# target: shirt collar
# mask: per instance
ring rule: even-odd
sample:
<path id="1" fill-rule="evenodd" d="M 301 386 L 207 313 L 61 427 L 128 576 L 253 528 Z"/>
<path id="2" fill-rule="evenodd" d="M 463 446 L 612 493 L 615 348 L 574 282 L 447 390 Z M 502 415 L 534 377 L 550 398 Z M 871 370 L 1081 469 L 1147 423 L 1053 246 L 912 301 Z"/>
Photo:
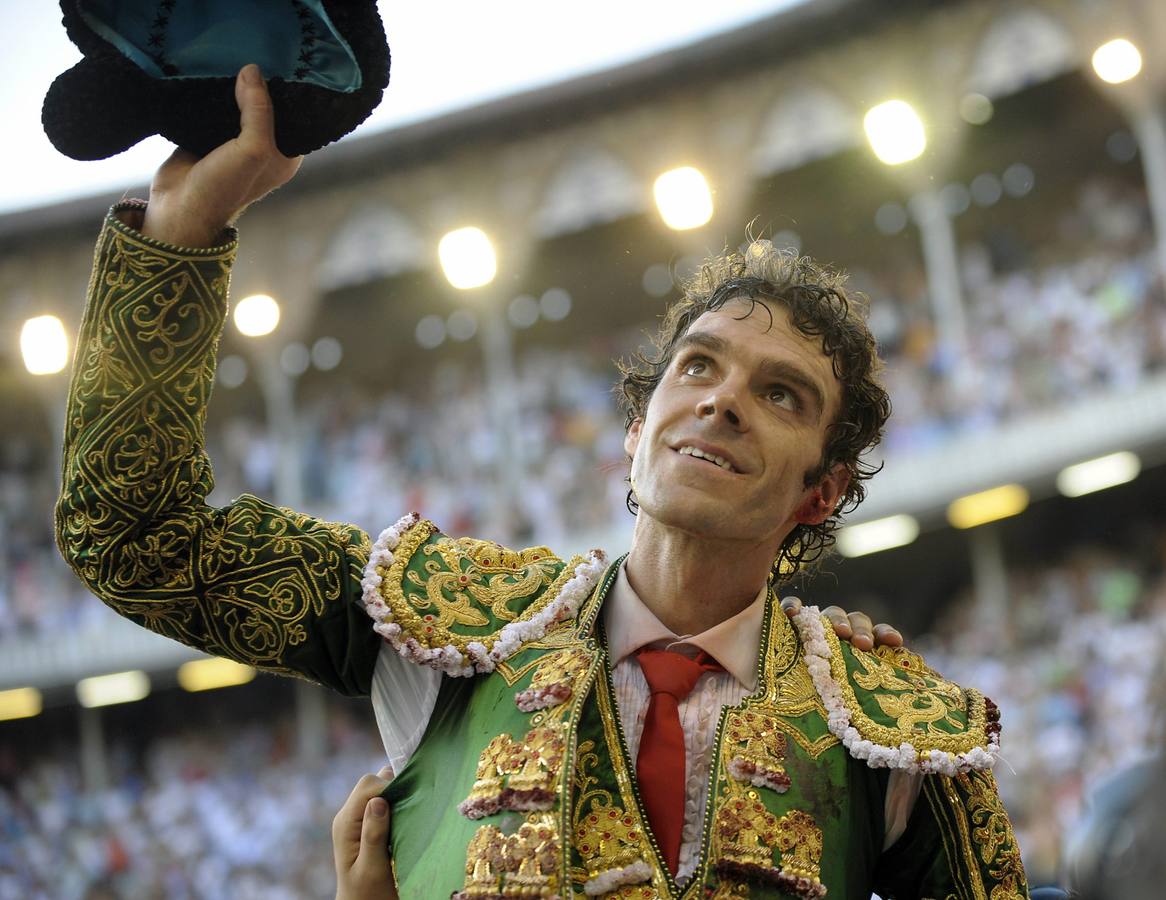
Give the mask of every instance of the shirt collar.
<path id="1" fill-rule="evenodd" d="M 669 645 L 680 643 L 697 647 L 714 657 L 746 690 L 755 691 L 757 683 L 757 667 L 768 586 L 763 587 L 753 602 L 742 611 L 697 635 L 677 635 L 665 626 L 646 606 L 631 587 L 622 564 L 604 605 L 604 621 L 612 667 L 645 645 L 662 641 Z"/>

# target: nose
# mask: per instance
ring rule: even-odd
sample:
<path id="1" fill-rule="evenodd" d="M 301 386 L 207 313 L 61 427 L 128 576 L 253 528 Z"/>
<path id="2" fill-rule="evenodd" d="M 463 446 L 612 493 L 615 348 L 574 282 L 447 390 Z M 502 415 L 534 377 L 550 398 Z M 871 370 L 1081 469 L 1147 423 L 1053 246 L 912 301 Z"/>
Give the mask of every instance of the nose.
<path id="1" fill-rule="evenodd" d="M 714 391 L 702 398 L 697 407 L 696 412 L 698 418 L 715 420 L 722 419 L 735 430 L 740 431 L 747 430 L 747 421 L 738 394 L 723 383 Z"/>

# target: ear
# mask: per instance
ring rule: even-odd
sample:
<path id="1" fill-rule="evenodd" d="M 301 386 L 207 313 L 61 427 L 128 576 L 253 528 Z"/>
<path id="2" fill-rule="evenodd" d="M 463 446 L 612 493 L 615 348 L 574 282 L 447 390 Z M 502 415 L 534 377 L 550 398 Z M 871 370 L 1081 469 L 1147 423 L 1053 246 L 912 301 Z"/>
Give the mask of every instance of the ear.
<path id="1" fill-rule="evenodd" d="M 643 421 L 641 418 L 637 417 L 632 422 L 625 433 L 624 448 L 629 457 L 634 458 L 641 434 Z"/>
<path id="2" fill-rule="evenodd" d="M 795 512 L 794 518 L 799 524 L 810 525 L 821 525 L 834 511 L 839 501 L 844 494 L 849 483 L 849 473 L 844 464 L 838 463 L 823 476 L 817 485 L 810 489 L 807 496 Z"/>

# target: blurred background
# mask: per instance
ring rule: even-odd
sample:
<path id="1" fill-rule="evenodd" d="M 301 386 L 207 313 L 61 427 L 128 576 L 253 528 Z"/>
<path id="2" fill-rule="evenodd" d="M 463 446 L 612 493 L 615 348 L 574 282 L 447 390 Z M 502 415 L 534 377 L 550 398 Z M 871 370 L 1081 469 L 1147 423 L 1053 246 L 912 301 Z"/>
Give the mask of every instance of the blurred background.
<path id="1" fill-rule="evenodd" d="M 867 501 L 849 520 L 835 555 L 813 581 L 789 587 L 809 602 L 840 604 L 896 624 L 940 672 L 987 692 L 1003 709 L 1003 756 L 996 770 L 1033 885 L 1058 883 L 1096 786 L 1148 759 L 1161 743 L 1166 600 L 1166 7 L 1151 0 L 992 2 L 756 2 L 678 27 L 676 8 L 627 24 L 614 4 L 571 43 L 608 51 L 558 70 L 534 66 L 564 29 L 497 10 L 474 49 L 401 41 L 413 26 L 383 8 L 395 66 L 383 109 L 411 84 L 425 96 L 421 55 L 455 85 L 308 158 L 297 180 L 246 214 L 208 433 L 221 503 L 244 490 L 375 532 L 415 509 L 448 531 L 574 552 L 598 545 L 622 553 L 631 531 L 613 361 L 637 350 L 699 259 L 758 234 L 849 270 L 853 288 L 867 295 L 895 409 Z M 368 704 L 208 660 L 124 622 L 84 591 L 54 551 L 51 528 L 67 368 L 101 215 L 121 195 L 141 196 L 164 147 L 62 200 L 63 178 L 14 162 L 0 220 L 0 789 L 0 898 L 288 898 L 332 896 L 329 821 L 357 778 L 383 762 Z M 513 76 L 484 97 L 477 75 L 523 59 L 531 48 L 531 80 Z M 38 178 L 57 194 L 26 193 Z M 44 85 L 72 60 L 46 68 Z"/>

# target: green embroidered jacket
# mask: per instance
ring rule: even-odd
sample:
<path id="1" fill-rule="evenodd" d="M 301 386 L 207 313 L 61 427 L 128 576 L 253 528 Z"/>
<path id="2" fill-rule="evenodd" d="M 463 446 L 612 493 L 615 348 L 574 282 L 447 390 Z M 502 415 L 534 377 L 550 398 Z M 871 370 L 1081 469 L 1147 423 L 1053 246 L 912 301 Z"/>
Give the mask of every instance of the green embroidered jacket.
<path id="1" fill-rule="evenodd" d="M 516 552 L 486 542 L 448 538 L 414 516 L 383 532 L 375 545 L 356 527 L 320 521 L 246 495 L 220 509 L 205 503 L 213 482 L 202 435 L 235 244 L 191 252 L 149 241 L 119 219 L 140 214 L 140 206 L 125 204 L 112 211 L 100 239 L 74 366 L 66 433 L 63 487 L 56 518 L 60 550 L 89 587 L 117 612 L 167 637 L 257 667 L 305 677 L 347 693 L 366 694 L 384 640 L 408 659 L 466 677 L 446 677 L 423 743 L 391 786 L 394 858 L 404 897 L 822 897 L 944 898 L 1003 900 L 1028 896 L 1018 850 L 990 773 L 979 769 L 995 728 L 991 704 L 943 680 L 907 651 L 856 652 L 807 611 L 795 627 L 769 602 L 756 694 L 721 713 L 698 874 L 682 889 L 664 872 L 640 806 L 614 703 L 598 610 L 615 571 L 595 559 L 562 560 L 543 547 Z M 956 772 L 928 775 L 906 833 L 888 851 L 881 850 L 887 771 L 878 764 Z"/>

